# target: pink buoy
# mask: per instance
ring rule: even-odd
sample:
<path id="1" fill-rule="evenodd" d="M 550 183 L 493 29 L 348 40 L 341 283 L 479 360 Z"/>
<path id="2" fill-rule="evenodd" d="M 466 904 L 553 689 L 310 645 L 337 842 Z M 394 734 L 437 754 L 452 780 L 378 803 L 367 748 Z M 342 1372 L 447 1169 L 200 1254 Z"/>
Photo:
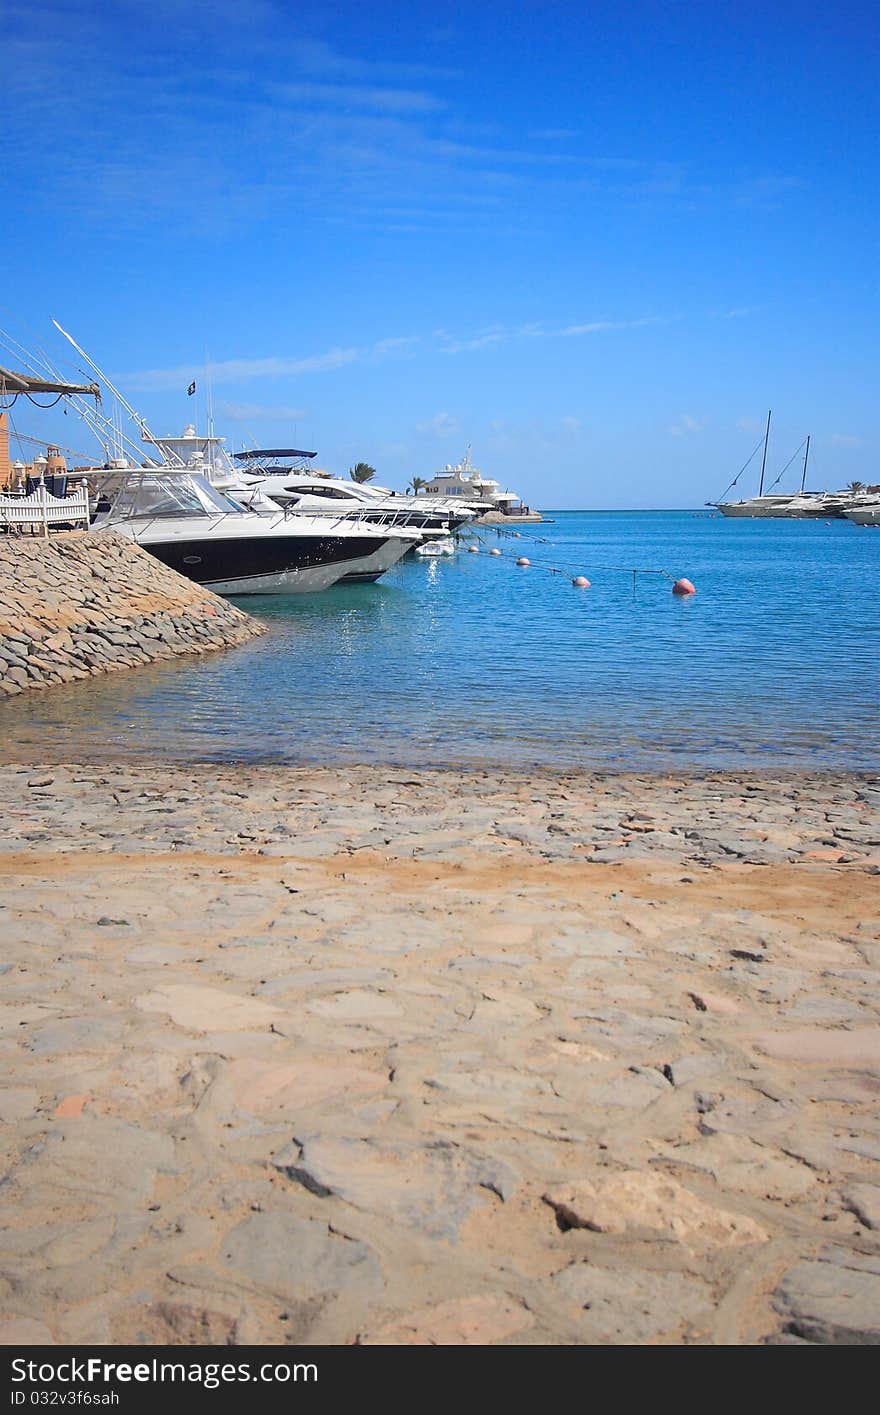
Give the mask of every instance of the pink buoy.
<path id="1" fill-rule="evenodd" d="M 585 576 L 578 576 L 572 579 L 572 585 L 581 588 L 590 588 L 590 582 Z"/>
<path id="2" fill-rule="evenodd" d="M 501 550 L 496 547 L 490 550 L 490 555 L 495 556 L 501 556 Z"/>
<path id="3" fill-rule="evenodd" d="M 476 546 L 469 546 L 468 549 L 468 553 L 479 553 L 479 548 Z"/>
<path id="4" fill-rule="evenodd" d="M 675 581 L 672 587 L 672 594 L 682 596 L 688 596 L 696 593 L 695 587 L 689 579 L 682 578 Z"/>
<path id="5" fill-rule="evenodd" d="M 525 557 L 519 557 L 516 561 L 517 566 L 526 567 L 530 565 L 529 559 Z"/>

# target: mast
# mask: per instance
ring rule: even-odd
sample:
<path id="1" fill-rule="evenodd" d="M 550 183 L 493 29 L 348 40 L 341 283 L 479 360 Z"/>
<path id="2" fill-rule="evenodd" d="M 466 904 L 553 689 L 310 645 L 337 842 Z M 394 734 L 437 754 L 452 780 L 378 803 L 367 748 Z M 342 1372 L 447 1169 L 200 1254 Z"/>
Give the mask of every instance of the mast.
<path id="1" fill-rule="evenodd" d="M 771 415 L 772 409 L 768 414 L 764 443 L 759 492 L 759 497 L 763 495 L 764 480 L 769 439 L 769 435 Z"/>
<path id="2" fill-rule="evenodd" d="M 810 435 L 808 435 L 806 439 L 806 444 L 803 468 L 801 490 L 801 495 L 804 492 L 810 445 Z"/>

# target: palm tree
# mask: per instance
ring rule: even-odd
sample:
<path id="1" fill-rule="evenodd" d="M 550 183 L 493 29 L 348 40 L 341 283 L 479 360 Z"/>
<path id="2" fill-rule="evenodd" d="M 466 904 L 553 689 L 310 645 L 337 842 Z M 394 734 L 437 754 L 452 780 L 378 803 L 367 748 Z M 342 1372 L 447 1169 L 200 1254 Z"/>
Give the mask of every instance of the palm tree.
<path id="1" fill-rule="evenodd" d="M 350 478 L 357 483 L 363 484 L 371 480 L 375 475 L 375 468 L 369 464 L 364 462 L 358 462 L 355 466 L 350 469 L 349 474 Z"/>
<path id="2" fill-rule="evenodd" d="M 852 481 L 846 489 L 849 493 L 855 495 L 865 490 L 864 485 L 861 481 Z"/>
<path id="3" fill-rule="evenodd" d="M 418 493 L 421 487 L 426 486 L 426 480 L 417 475 L 412 478 L 406 491 L 409 491 L 409 487 L 411 487 L 414 493 Z"/>

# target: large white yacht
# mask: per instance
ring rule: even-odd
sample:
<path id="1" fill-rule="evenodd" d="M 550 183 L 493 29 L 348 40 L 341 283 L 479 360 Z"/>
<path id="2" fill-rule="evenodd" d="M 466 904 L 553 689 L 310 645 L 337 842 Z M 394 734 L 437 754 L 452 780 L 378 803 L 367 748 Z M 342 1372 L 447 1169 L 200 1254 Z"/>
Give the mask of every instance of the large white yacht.
<path id="1" fill-rule="evenodd" d="M 517 493 L 503 489 L 497 480 L 483 475 L 472 463 L 469 446 L 462 460 L 455 465 L 447 464 L 443 470 L 426 481 L 417 492 L 418 497 L 442 496 L 456 498 L 461 505 L 470 507 L 479 515 L 495 512 L 508 516 L 531 515 L 540 520 L 537 513 L 532 513 L 523 504 Z"/>
<path id="2" fill-rule="evenodd" d="M 792 499 L 792 494 L 784 494 L 759 496 L 732 503 L 719 503 L 717 508 L 726 517 L 769 518 L 777 518 L 785 514 L 788 506 Z"/>
<path id="3" fill-rule="evenodd" d="M 304 512 L 351 512 L 366 520 L 384 524 L 407 525 L 429 531 L 453 531 L 466 522 L 474 519 L 477 512 L 455 500 L 442 497 L 418 498 L 402 495 L 382 486 L 334 477 L 306 466 L 303 459 L 315 457 L 316 453 L 293 449 L 255 449 L 233 454 L 239 480 L 233 493 L 237 496 L 242 480 L 246 486 L 258 480 L 262 491 L 280 506 Z"/>
<path id="4" fill-rule="evenodd" d="M 115 487 L 106 509 L 99 512 L 92 524 L 92 532 L 112 531 L 129 537 L 171 568 L 222 595 L 287 594 L 320 591 L 348 576 L 375 580 L 412 549 L 414 533 L 326 515 L 288 517 L 277 507 L 273 516 L 247 510 L 221 493 L 201 472 L 185 468 L 116 466 L 105 474 Z M 91 471 L 89 480 L 100 479 L 101 471 Z"/>
<path id="5" fill-rule="evenodd" d="M 860 505 L 852 505 L 842 513 L 846 519 L 856 524 L 866 526 L 880 526 L 880 494 L 872 493 L 858 498 Z"/>

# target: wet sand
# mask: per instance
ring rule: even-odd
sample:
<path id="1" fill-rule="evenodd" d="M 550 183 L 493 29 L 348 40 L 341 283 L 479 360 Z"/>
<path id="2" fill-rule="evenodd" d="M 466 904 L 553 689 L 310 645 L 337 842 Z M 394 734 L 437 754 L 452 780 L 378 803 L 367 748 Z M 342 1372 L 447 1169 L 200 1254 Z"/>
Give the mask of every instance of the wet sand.
<path id="1" fill-rule="evenodd" d="M 880 1331 L 880 997 L 880 777 L 730 774 L 686 777 L 138 765 L 0 767 L 0 839 L 4 1188 L 0 1309 L 3 1342 L 626 1343 L 877 1342 Z"/>

